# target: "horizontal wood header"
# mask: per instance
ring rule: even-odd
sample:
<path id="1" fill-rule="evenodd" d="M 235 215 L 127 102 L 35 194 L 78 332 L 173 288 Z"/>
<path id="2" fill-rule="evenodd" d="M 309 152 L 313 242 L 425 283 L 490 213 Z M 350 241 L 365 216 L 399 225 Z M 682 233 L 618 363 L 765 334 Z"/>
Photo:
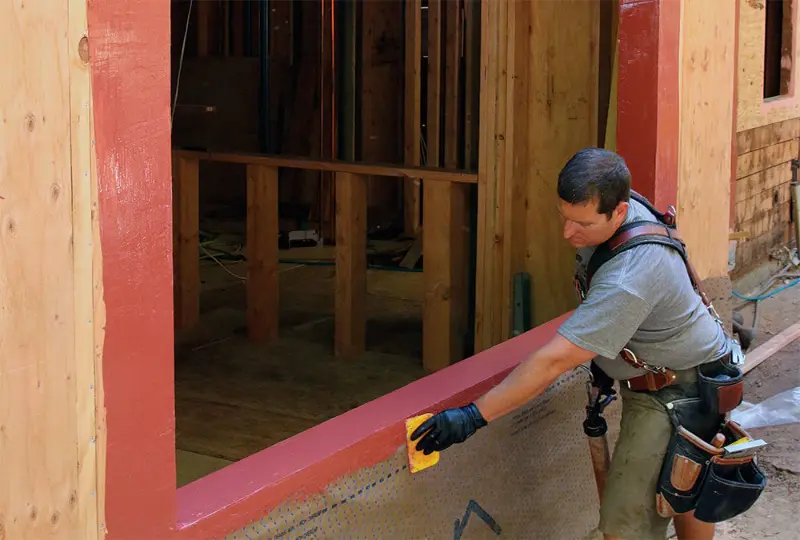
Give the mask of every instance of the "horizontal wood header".
<path id="1" fill-rule="evenodd" d="M 363 175 L 409 178 L 417 178 L 427 180 L 473 184 L 477 183 L 477 172 L 469 171 L 456 171 L 438 168 L 430 168 L 410 166 L 398 166 L 386 164 L 374 164 L 332 160 L 322 160 L 283 156 L 255 154 L 222 153 L 186 150 L 174 150 L 174 156 L 209 161 L 272 166 L 273 167 L 348 173 Z"/>

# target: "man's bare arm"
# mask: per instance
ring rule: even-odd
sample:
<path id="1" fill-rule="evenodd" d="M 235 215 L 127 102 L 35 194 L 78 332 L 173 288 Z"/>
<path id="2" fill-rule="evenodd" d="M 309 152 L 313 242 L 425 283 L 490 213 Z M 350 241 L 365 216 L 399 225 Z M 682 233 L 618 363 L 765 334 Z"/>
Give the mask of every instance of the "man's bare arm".
<path id="1" fill-rule="evenodd" d="M 502 382 L 476 401 L 475 404 L 485 420 L 490 422 L 520 407 L 543 392 L 562 374 L 594 358 L 596 354 L 576 346 L 558 333 L 545 345 L 536 351 L 514 369 Z"/>
<path id="2" fill-rule="evenodd" d="M 523 405 L 543 392 L 561 374 L 594 358 L 596 354 L 576 346 L 557 333 L 547 344 L 527 358 L 508 375 L 501 383 L 475 402 L 462 407 L 445 410 L 428 419 L 411 434 L 411 441 L 419 440 L 415 447 L 426 454 L 436 451 L 441 451 L 454 444 L 463 442 L 483 426 Z"/>

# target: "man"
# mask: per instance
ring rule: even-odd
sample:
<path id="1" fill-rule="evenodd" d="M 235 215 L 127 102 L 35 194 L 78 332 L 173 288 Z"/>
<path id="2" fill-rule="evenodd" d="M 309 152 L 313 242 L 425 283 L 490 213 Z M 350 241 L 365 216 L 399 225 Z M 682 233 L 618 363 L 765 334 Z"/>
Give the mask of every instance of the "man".
<path id="1" fill-rule="evenodd" d="M 670 246 L 647 243 L 625 250 L 601 265 L 592 278 L 581 304 L 547 344 L 529 356 L 497 386 L 470 405 L 437 414 L 412 434 L 418 449 L 428 452 L 443 450 L 453 444 L 463 442 L 478 429 L 521 406 L 545 391 L 560 375 L 592 360 L 610 377 L 619 381 L 623 403 L 621 430 L 607 478 L 600 511 L 600 529 L 607 539 L 645 540 L 665 538 L 670 518 L 661 517 L 656 508 L 656 485 L 672 429 L 662 399 L 697 395 L 695 367 L 730 355 L 732 344 L 693 287 L 680 253 Z M 630 174 L 621 156 L 603 149 L 589 148 L 574 154 L 558 177 L 558 207 L 563 223 L 563 237 L 578 250 L 576 278 L 586 286 L 586 264 L 597 246 L 609 241 L 623 224 L 644 220 L 656 222 L 656 217 L 643 205 L 630 198 Z M 625 348 L 650 365 L 668 368 L 677 374 L 676 380 L 657 392 L 642 390 L 643 370 L 634 367 L 619 356 Z M 679 539 L 705 540 L 713 538 L 714 526 L 685 514 L 674 517 Z"/>

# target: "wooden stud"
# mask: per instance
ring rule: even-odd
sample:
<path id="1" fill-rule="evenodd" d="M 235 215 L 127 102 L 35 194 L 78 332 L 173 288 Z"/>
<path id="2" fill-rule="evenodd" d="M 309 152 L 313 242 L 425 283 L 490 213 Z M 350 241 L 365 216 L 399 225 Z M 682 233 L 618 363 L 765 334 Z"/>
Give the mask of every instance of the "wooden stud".
<path id="1" fill-rule="evenodd" d="M 247 258 L 248 262 L 247 281 L 247 322 L 249 338 L 253 341 L 260 342 L 274 340 L 278 337 L 279 317 L 278 248 L 278 168 L 260 165 L 248 165 L 247 170 Z"/>
<path id="2" fill-rule="evenodd" d="M 464 166 L 468 169 L 477 169 L 478 159 L 479 102 L 480 90 L 480 49 L 481 45 L 480 36 L 481 27 L 480 22 L 480 0 L 465 0 L 464 4 L 465 8 L 465 61 L 466 83 L 465 88 L 464 139 Z"/>
<path id="3" fill-rule="evenodd" d="M 429 0 L 428 13 L 428 55 L 427 76 L 428 80 L 427 93 L 427 105 L 428 103 L 426 122 L 427 129 L 426 146 L 427 150 L 425 163 L 427 167 L 439 167 L 441 154 L 441 116 L 442 68 L 442 5 L 441 0 Z"/>
<path id="4" fill-rule="evenodd" d="M 200 288 L 199 255 L 199 160 L 178 156 L 174 162 L 173 191 L 175 299 L 174 305 L 176 329 L 187 329 L 192 327 L 198 322 L 200 308 L 199 304 Z"/>
<path id="5" fill-rule="evenodd" d="M 210 50 L 210 25 L 212 16 L 211 13 L 213 6 L 213 2 L 209 1 L 196 1 L 197 11 L 197 57 L 205 57 L 209 56 Z"/>
<path id="6" fill-rule="evenodd" d="M 435 371 L 463 358 L 468 312 L 467 298 L 468 244 L 469 240 L 467 222 L 467 187 L 450 183 L 423 182 L 423 222 L 425 226 L 423 241 L 425 292 L 423 322 L 423 364 L 427 371 Z M 445 22 L 446 30 L 444 83 L 445 96 L 444 163 L 447 168 L 457 168 L 459 156 L 459 104 L 460 90 L 459 77 L 461 53 L 460 41 L 461 27 L 461 2 L 445 2 Z M 433 122 L 429 132 L 429 140 L 439 140 L 438 132 L 439 122 Z M 439 144 L 433 146 L 432 158 L 438 162 Z M 441 39 L 434 35 L 433 41 Z"/>
<path id="7" fill-rule="evenodd" d="M 366 317 L 366 250 L 367 228 L 367 180 L 365 176 L 343 173 L 336 173 L 336 223 L 335 330 L 335 355 L 340 356 L 353 356 L 365 351 Z"/>
<path id="8" fill-rule="evenodd" d="M 92 330 L 92 231 L 91 214 L 90 71 L 81 56 L 89 51 L 80 41 L 86 27 L 86 5 L 70 1 L 43 3 L 3 2 L 0 6 L 0 31 L 5 41 L 0 85 L 2 158 L 0 188 L 0 390 L 0 459 L 4 488 L 0 496 L 0 537 L 7 539 L 40 538 L 97 538 L 97 513 L 95 447 L 91 438 L 94 425 Z"/>
<path id="9" fill-rule="evenodd" d="M 405 74 L 404 143 L 405 165 L 419 166 L 421 162 L 421 75 L 422 41 L 421 0 L 406 0 L 405 7 Z M 407 178 L 404 182 L 404 221 L 406 234 L 413 235 L 418 234 L 421 223 L 421 192 L 419 179 Z"/>
<path id="10" fill-rule="evenodd" d="M 502 302 L 496 291 L 501 291 L 503 282 L 503 252 L 506 244 L 503 212 L 504 208 L 506 135 L 512 131 L 508 129 L 505 101 L 508 83 L 508 51 L 509 43 L 506 37 L 508 2 L 491 2 L 481 1 L 481 36 L 479 114 L 480 118 L 478 188 L 478 209 L 475 342 L 476 353 L 502 341 Z"/>

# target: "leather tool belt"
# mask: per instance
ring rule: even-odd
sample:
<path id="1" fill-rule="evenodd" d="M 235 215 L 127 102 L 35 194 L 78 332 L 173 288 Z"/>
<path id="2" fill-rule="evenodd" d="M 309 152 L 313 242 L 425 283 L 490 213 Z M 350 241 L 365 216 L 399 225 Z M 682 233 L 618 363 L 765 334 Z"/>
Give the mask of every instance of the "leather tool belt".
<path id="1" fill-rule="evenodd" d="M 663 517 L 671 517 L 693 511 L 695 518 L 701 521 L 713 523 L 727 520 L 748 510 L 760 496 L 766 486 L 767 480 L 753 452 L 735 450 L 737 441 L 753 438 L 735 422 L 725 419 L 725 415 L 711 415 L 701 413 L 706 407 L 703 397 L 673 400 L 664 404 L 673 426 L 673 430 L 656 487 L 656 511 Z"/>

